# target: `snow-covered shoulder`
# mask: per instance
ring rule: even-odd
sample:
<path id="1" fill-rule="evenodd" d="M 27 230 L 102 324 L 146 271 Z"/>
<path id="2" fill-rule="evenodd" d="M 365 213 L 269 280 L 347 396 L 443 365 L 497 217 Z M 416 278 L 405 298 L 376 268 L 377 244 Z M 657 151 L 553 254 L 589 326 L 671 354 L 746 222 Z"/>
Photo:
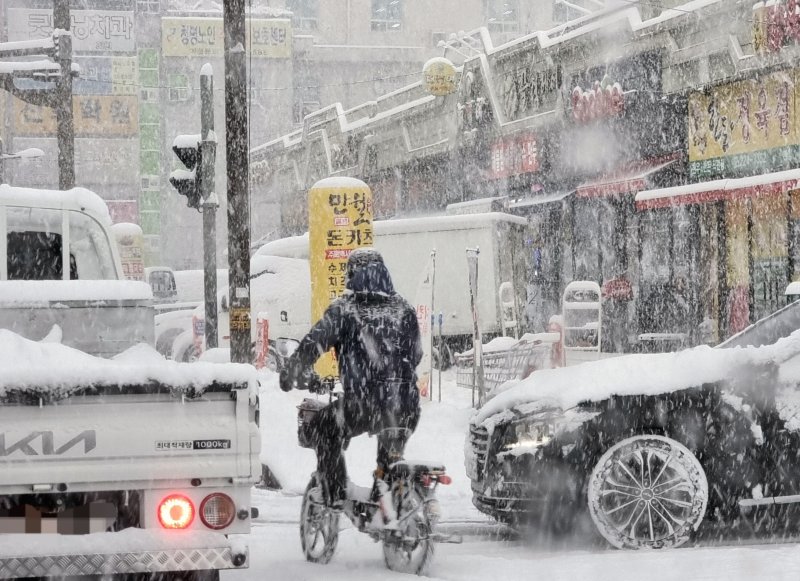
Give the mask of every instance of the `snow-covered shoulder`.
<path id="1" fill-rule="evenodd" d="M 111 387 L 161 385 L 180 391 L 202 392 L 215 385 L 226 385 L 238 388 L 246 386 L 254 394 L 257 387 L 256 371 L 251 365 L 237 364 L 220 364 L 199 362 L 188 364 L 166 360 L 150 346 L 143 344 L 130 348 L 113 359 L 102 359 L 60 344 L 51 342 L 34 342 L 7 330 L 0 330 L 0 400 L 11 392 L 25 392 L 63 397 L 93 387 Z"/>
<path id="2" fill-rule="evenodd" d="M 626 355 L 564 368 L 538 370 L 526 379 L 500 388 L 504 390 L 487 402 L 477 413 L 473 421 L 481 423 L 499 412 L 542 401 L 552 402 L 565 411 L 583 401 L 601 401 L 613 396 L 658 395 L 710 383 L 734 379 L 748 369 L 771 362 L 779 365 L 800 354 L 800 330 L 787 337 L 767 346 L 723 349 L 716 349 L 706 346 L 671 353 Z"/>

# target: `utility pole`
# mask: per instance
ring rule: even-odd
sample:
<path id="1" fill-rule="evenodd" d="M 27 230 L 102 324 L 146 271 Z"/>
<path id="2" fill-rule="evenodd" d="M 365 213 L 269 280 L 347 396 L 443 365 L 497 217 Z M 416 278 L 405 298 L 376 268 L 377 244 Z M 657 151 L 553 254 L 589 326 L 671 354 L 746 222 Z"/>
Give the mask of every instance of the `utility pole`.
<path id="1" fill-rule="evenodd" d="M 54 11 L 53 15 L 54 31 L 54 36 L 58 41 L 58 49 L 56 58 L 61 70 L 60 76 L 56 79 L 55 100 L 54 108 L 56 117 L 57 127 L 59 182 L 59 189 L 66 190 L 75 187 L 74 150 L 74 140 L 75 136 L 73 116 L 72 81 L 72 38 L 70 33 L 70 15 L 69 0 L 54 0 Z M 59 30 L 67 31 L 67 34 L 59 34 Z"/>
<path id="2" fill-rule="evenodd" d="M 251 351 L 250 272 L 249 248 L 250 242 L 249 206 L 248 137 L 249 124 L 248 119 L 245 38 L 245 0 L 226 0 L 223 4 L 224 36 L 226 139 L 228 252 L 230 312 L 231 362 L 252 363 Z"/>
<path id="3" fill-rule="evenodd" d="M 218 347 L 218 333 L 216 253 L 216 210 L 218 206 L 218 200 L 215 190 L 216 137 L 214 133 L 213 80 L 213 70 L 210 63 L 206 63 L 201 69 L 200 84 L 201 112 L 201 140 L 199 146 L 201 150 L 200 168 L 200 186 L 203 205 L 204 296 L 205 302 L 205 331 L 206 347 L 210 349 Z"/>

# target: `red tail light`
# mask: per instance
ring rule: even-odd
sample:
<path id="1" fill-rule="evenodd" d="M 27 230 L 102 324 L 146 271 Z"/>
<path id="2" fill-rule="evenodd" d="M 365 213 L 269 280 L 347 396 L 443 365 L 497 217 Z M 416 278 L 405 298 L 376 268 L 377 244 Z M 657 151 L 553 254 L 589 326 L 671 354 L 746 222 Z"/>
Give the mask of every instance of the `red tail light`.
<path id="1" fill-rule="evenodd" d="M 200 518 L 204 525 L 212 529 L 218 530 L 228 527 L 234 519 L 236 514 L 235 505 L 232 499 L 226 495 L 221 493 L 215 493 L 206 497 L 202 502 L 200 506 Z"/>
<path id="2" fill-rule="evenodd" d="M 185 529 L 191 524 L 194 518 L 195 510 L 191 500 L 184 496 L 175 494 L 165 497 L 158 506 L 158 518 L 162 527 L 169 529 Z"/>
<path id="3" fill-rule="evenodd" d="M 446 474 L 442 474 L 437 477 L 437 479 L 439 483 L 444 485 L 448 485 L 452 483 L 452 478 Z"/>

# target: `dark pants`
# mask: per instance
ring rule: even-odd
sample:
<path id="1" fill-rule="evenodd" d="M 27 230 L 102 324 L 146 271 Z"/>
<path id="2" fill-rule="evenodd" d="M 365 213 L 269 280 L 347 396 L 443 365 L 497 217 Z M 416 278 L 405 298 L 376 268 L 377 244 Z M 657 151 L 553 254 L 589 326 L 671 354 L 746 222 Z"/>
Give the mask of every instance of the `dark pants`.
<path id="1" fill-rule="evenodd" d="M 415 430 L 419 419 L 419 396 L 416 386 L 408 384 L 389 386 L 386 397 L 361 399 L 345 395 L 322 409 L 309 426 L 317 456 L 317 472 L 322 481 L 324 491 L 328 501 L 342 500 L 346 497 L 347 474 L 343 450 L 347 440 L 365 433 L 378 434 L 377 468 L 384 474 L 391 464 L 402 457 L 408 435 Z M 405 434 L 394 432 L 380 432 L 387 428 L 404 428 L 410 431 Z"/>

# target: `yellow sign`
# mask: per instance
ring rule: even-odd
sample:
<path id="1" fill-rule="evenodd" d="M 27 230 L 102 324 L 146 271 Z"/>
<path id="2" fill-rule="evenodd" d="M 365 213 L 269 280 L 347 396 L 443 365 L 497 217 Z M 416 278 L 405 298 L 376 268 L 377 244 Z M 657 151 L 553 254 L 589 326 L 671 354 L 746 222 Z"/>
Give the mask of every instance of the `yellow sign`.
<path id="1" fill-rule="evenodd" d="M 224 32 L 222 19 L 209 17 L 186 18 L 178 17 L 162 18 L 162 52 L 164 56 L 205 57 L 224 57 Z M 253 57 L 262 58 L 291 58 L 292 50 L 292 33 L 290 21 L 281 19 L 253 19 L 247 21 L 245 48 L 246 52 Z"/>
<path id="2" fill-rule="evenodd" d="M 688 104 L 689 124 L 689 161 L 693 162 L 779 148 L 800 143 L 796 117 L 796 95 L 795 88 L 798 75 L 793 70 L 772 73 L 755 78 L 715 87 L 705 92 L 691 93 Z"/>
<path id="3" fill-rule="evenodd" d="M 316 183 L 309 191 L 308 197 L 309 211 L 309 261 L 312 291 L 311 316 L 314 321 L 319 320 L 329 304 L 344 293 L 347 258 L 355 248 L 373 246 L 372 193 L 368 186 L 362 181 L 352 178 L 329 178 Z M 320 358 L 315 368 L 318 374 L 324 377 L 337 375 L 335 359 L 331 356 Z"/>
<path id="4" fill-rule="evenodd" d="M 239 307 L 230 307 L 230 331 L 249 331 L 251 327 L 250 314 L 250 309 Z"/>
<path id="5" fill-rule="evenodd" d="M 76 137 L 94 136 L 107 137 L 132 136 L 138 134 L 138 101 L 136 96 L 110 95 L 73 95 L 73 117 Z M 57 129 L 55 115 L 52 109 L 31 105 L 15 98 L 14 103 L 14 130 L 17 135 L 32 136 L 55 136 Z"/>
<path id="6" fill-rule="evenodd" d="M 443 57 L 434 57 L 426 62 L 423 67 L 423 83 L 427 92 L 436 96 L 442 96 L 450 94 L 454 92 L 456 88 L 456 69 L 452 62 Z"/>
<path id="7" fill-rule="evenodd" d="M 112 93 L 115 95 L 137 95 L 138 74 L 137 57 L 112 57 Z"/>

